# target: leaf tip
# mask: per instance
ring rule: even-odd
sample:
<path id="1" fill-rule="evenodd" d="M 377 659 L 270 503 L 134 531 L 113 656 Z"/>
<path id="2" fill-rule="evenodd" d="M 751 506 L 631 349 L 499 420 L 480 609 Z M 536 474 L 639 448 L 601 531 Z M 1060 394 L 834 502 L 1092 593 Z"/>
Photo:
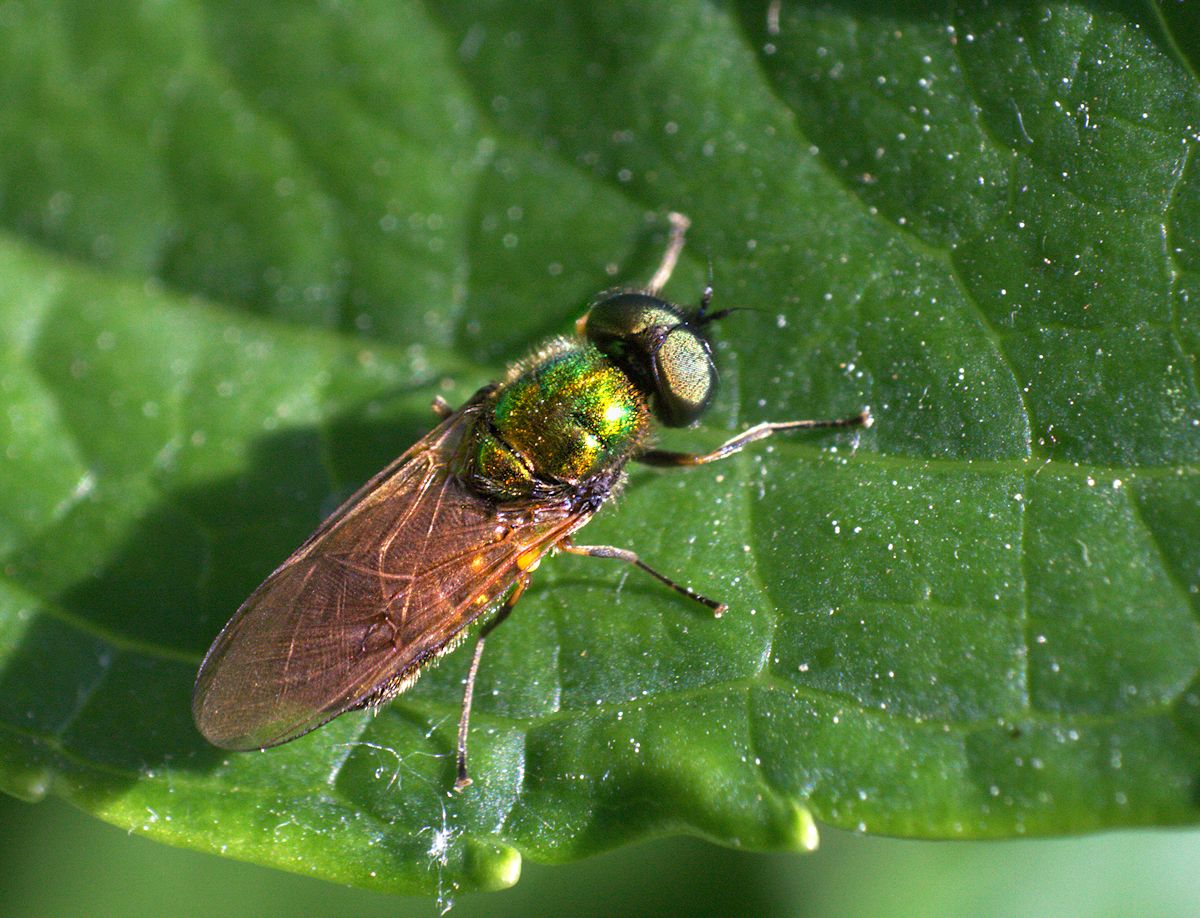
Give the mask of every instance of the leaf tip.
<path id="1" fill-rule="evenodd" d="M 46 797 L 53 781 L 53 774 L 49 769 L 41 768 L 19 769 L 15 773 L 5 776 L 0 786 L 3 791 L 27 803 L 38 803 Z"/>
<path id="2" fill-rule="evenodd" d="M 469 872 L 474 875 L 478 889 L 497 890 L 509 888 L 515 885 L 521 877 L 522 857 L 520 851 L 516 848 L 480 842 L 476 842 L 468 848 L 470 861 Z"/>
<path id="3" fill-rule="evenodd" d="M 501 857 L 497 858 L 495 876 L 500 884 L 506 888 L 513 886 L 517 883 L 520 877 L 522 865 L 522 858 L 520 852 L 514 848 L 504 848 Z"/>
<path id="4" fill-rule="evenodd" d="M 791 829 L 791 843 L 796 849 L 808 852 L 815 851 L 819 845 L 819 830 L 810 810 L 796 803 L 793 808 L 793 817 Z"/>

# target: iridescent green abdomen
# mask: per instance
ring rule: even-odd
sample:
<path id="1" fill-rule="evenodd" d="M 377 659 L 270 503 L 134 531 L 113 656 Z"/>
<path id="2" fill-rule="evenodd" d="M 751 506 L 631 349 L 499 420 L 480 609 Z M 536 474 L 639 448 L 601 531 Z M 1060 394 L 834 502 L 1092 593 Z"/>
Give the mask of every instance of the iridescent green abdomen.
<path id="1" fill-rule="evenodd" d="M 591 345 L 561 339 L 512 369 L 507 380 L 489 395 L 468 447 L 464 471 L 474 485 L 499 498 L 531 497 L 541 483 L 577 485 L 597 475 L 618 468 L 633 455 L 649 429 L 649 412 L 644 398 L 624 372 Z"/>

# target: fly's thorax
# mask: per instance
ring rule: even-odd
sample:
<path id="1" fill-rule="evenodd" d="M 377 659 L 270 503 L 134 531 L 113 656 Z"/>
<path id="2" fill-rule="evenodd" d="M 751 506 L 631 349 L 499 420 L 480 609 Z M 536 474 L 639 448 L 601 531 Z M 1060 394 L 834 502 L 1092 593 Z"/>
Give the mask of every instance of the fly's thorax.
<path id="1" fill-rule="evenodd" d="M 496 496 L 510 498 L 531 495 L 539 481 L 578 485 L 598 475 L 618 469 L 635 453 L 649 430 L 649 411 L 644 396 L 614 363 L 589 344 L 558 342 L 518 366 L 494 395 L 476 427 L 467 458 L 467 472 L 476 484 Z"/>

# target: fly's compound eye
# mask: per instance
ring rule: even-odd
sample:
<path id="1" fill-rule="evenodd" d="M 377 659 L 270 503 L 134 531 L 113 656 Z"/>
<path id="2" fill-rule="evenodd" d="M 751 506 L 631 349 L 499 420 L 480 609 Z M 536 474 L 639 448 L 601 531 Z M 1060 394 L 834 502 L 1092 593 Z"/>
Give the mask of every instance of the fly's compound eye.
<path id="1" fill-rule="evenodd" d="M 697 420 L 707 407 L 715 391 L 717 375 L 707 340 L 691 328 L 679 326 L 667 333 L 655 354 L 656 396 L 657 409 L 663 423 L 673 427 L 685 426 Z"/>
<path id="2" fill-rule="evenodd" d="M 590 342 L 621 367 L 650 398 L 656 415 L 666 426 L 685 426 L 696 420 L 708 405 L 715 390 L 717 376 L 708 341 L 683 309 L 648 293 L 616 293 L 596 303 L 585 317 L 582 330 Z"/>

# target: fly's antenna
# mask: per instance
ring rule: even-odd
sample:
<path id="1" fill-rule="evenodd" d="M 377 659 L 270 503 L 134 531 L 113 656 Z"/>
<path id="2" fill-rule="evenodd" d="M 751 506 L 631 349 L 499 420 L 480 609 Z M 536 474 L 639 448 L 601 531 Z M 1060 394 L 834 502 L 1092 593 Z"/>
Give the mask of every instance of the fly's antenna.
<path id="1" fill-rule="evenodd" d="M 691 323 L 699 328 L 724 318 L 736 311 L 746 310 L 748 307 L 729 307 L 712 313 L 708 313 L 714 294 L 714 283 L 713 264 L 711 254 L 708 259 L 708 282 L 703 290 L 700 302 L 696 312 L 691 319 Z"/>

